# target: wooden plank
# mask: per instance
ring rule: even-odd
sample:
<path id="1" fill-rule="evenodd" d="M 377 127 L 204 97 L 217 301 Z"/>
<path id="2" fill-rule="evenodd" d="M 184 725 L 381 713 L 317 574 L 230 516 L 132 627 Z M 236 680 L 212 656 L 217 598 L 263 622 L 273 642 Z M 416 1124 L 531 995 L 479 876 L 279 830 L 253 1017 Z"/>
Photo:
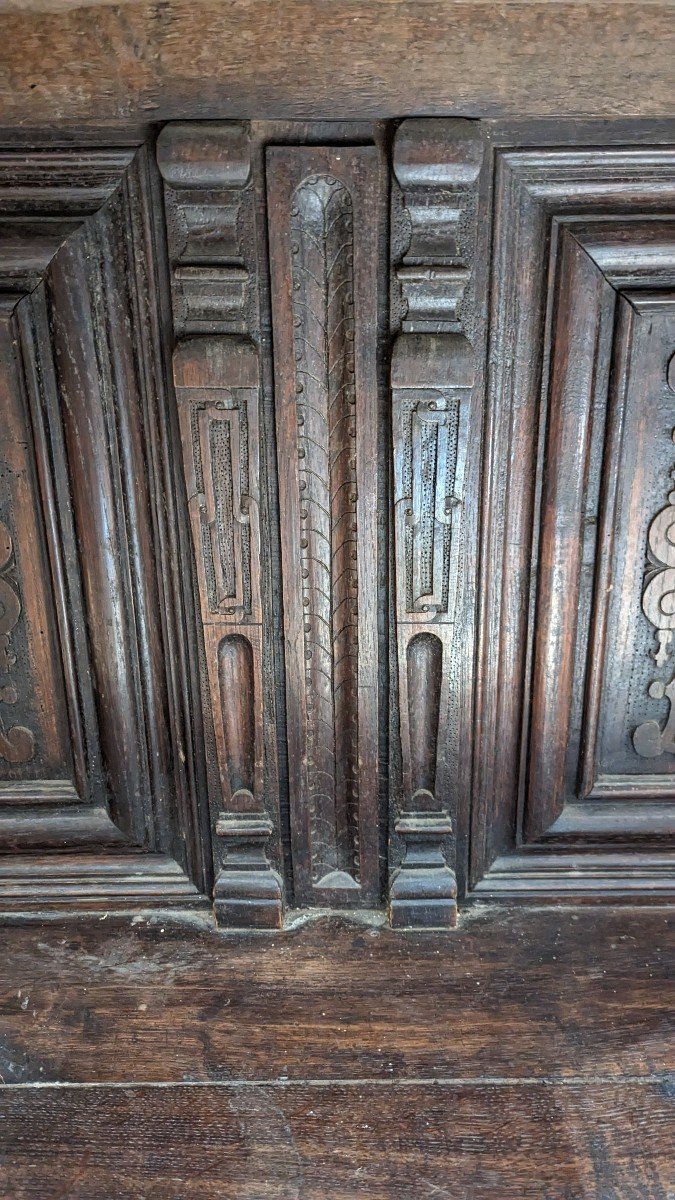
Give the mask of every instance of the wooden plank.
<path id="1" fill-rule="evenodd" d="M 614 909 L 502 910 L 495 908 L 462 915 L 456 933 L 397 933 L 356 920 L 345 923 L 324 918 L 283 934 L 220 935 L 193 916 L 181 924 L 157 917 L 113 919 L 5 927 L 0 965 L 0 1072 L 5 1082 L 165 1082 L 239 1080 L 441 1079 L 473 1077 L 551 1078 L 645 1077 L 675 1066 L 669 1041 L 673 917 L 665 910 Z"/>
<path id="2" fill-rule="evenodd" d="M 363 0 L 357 7 L 349 0 L 318 4 L 313 0 L 245 0 L 235 5 L 214 0 L 195 5 L 188 0 L 170 0 L 159 8 L 148 0 L 74 7 L 56 0 L 21 0 L 3 13 L 3 38 L 0 50 L 0 106 L 6 124 L 25 127 L 100 120 L 246 117 L 254 110 L 261 116 L 346 118 L 418 114 L 488 116 L 507 112 L 522 115 L 673 115 L 673 20 L 669 0 L 636 3 L 623 0 L 516 0 L 510 4 L 437 0 Z"/>
<path id="3" fill-rule="evenodd" d="M 666 1200 L 675 1181 L 673 1162 L 673 1105 L 665 1084 L 557 1085 L 367 1085 L 319 1087 L 179 1086 L 166 1088 L 8 1089 L 0 1096 L 5 1154 L 0 1171 L 3 1194 L 19 1200 L 146 1198 L 205 1200 L 235 1198 L 343 1200 L 354 1197 L 405 1200 L 524 1200 L 546 1196 L 566 1200 L 594 1196 Z"/>

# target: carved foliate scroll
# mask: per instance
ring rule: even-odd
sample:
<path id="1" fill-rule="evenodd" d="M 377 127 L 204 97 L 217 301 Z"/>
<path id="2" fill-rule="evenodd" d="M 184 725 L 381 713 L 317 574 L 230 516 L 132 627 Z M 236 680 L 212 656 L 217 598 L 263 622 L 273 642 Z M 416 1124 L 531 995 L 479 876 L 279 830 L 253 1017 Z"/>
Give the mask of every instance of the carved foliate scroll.
<path id="1" fill-rule="evenodd" d="M 21 618 L 21 603 L 18 587 L 10 573 L 14 556 L 13 540 L 6 524 L 0 520 L 0 758 L 11 764 L 25 763 L 33 757 L 35 750 L 35 739 L 33 731 L 21 725 L 13 724 L 5 719 L 3 711 L 16 704 L 18 697 L 16 686 L 12 679 L 12 670 L 16 663 L 16 657 L 11 644 L 11 634 Z"/>
<path id="2" fill-rule="evenodd" d="M 476 185 L 482 158 L 482 144 L 470 122 L 410 120 L 400 126 L 394 146 L 392 313 L 394 328 L 399 331 L 392 355 L 391 378 L 396 560 L 396 624 L 402 764 L 402 801 L 395 822 L 395 844 L 399 851 L 390 886 L 390 915 L 393 926 L 453 926 L 456 922 L 456 884 L 453 869 L 452 780 L 448 762 L 449 654 L 453 635 L 469 407 L 474 379 L 474 351 L 465 334 L 463 305 L 471 274 L 477 210 Z"/>
<path id="3" fill-rule="evenodd" d="M 379 890 L 377 834 L 378 690 L 377 661 L 377 330 L 378 326 L 379 158 L 375 148 L 316 148 L 269 149 L 267 163 L 285 620 L 290 793 L 296 895 L 304 902 L 358 903 L 376 898 Z"/>
<path id="4" fill-rule="evenodd" d="M 673 630 L 675 630 L 675 490 L 668 494 L 668 506 L 660 510 L 650 523 L 648 534 L 648 546 L 651 560 L 649 577 L 642 596 L 642 606 L 645 615 L 656 630 L 656 648 L 653 653 L 656 666 L 661 667 L 666 665 L 672 653 Z M 652 758 L 665 753 L 675 753 L 675 675 L 668 683 L 654 679 L 649 688 L 650 698 L 661 701 L 666 697 L 670 706 L 668 717 L 663 728 L 656 719 L 645 721 L 634 730 L 633 743 L 635 750 L 641 757 Z M 671 477 L 675 483 L 675 470 Z M 672 436 L 675 442 L 675 429 Z"/>
<path id="5" fill-rule="evenodd" d="M 278 927 L 283 919 L 281 877 L 271 868 L 266 849 L 275 827 L 267 809 L 277 802 L 265 796 L 264 680 L 260 532 L 260 372 L 258 352 L 251 336 L 256 332 L 254 219 L 248 127 L 237 122 L 204 127 L 181 124 L 165 127 L 158 142 L 158 159 L 166 187 L 175 325 L 182 335 L 174 353 L 174 378 L 178 405 L 184 470 L 198 583 L 206 670 L 206 702 L 210 712 L 216 749 L 218 786 L 215 820 L 218 871 L 214 892 L 216 916 L 224 925 Z"/>

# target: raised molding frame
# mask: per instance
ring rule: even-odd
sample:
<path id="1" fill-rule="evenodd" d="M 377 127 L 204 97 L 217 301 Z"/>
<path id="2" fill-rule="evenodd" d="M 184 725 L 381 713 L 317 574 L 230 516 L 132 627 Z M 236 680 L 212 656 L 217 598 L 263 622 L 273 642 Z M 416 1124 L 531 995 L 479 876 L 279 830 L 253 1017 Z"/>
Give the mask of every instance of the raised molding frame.
<path id="1" fill-rule="evenodd" d="M 21 596 L 23 554 L 34 588 L 42 591 L 40 622 L 30 620 L 31 652 L 20 703 L 40 687 L 42 720 L 58 727 L 56 754 L 41 768 L 40 746 L 49 742 L 46 724 L 36 729 L 35 762 L 22 764 L 22 777 L 5 768 L 0 789 L 0 912 L 206 906 L 209 886 L 208 837 L 199 808 L 191 732 L 197 723 L 185 654 L 184 606 L 190 602 L 181 582 L 170 407 L 166 400 L 163 355 L 164 322 L 161 200 L 151 147 L 0 153 L 0 319 L 6 411 L 11 418 L 4 448 L 6 519 L 13 515 L 14 579 Z M 21 462 L 19 432 L 22 421 L 27 435 Z M 14 702 L 15 686 L 2 696 Z M 23 547 L 21 531 L 33 531 Z"/>
<path id="2" fill-rule="evenodd" d="M 675 896 L 675 858 L 664 839 L 675 831 L 675 812 L 667 800 L 673 787 L 657 776 L 652 789 L 637 776 L 592 778 L 590 743 L 582 745 L 578 795 L 570 797 L 563 786 L 572 697 L 584 672 L 584 713 L 596 720 L 600 685 L 586 669 L 577 604 L 585 514 L 585 463 L 590 453 L 593 410 L 610 414 L 600 469 L 599 528 L 595 553 L 595 586 L 590 636 L 601 646 L 604 635 L 602 588 L 609 586 L 617 449 L 621 436 L 621 387 L 625 385 L 627 326 L 651 291 L 675 288 L 675 150 L 631 148 L 500 151 L 496 161 L 490 340 L 481 551 L 470 895 L 482 899 L 662 902 Z M 568 356 L 565 348 L 573 337 L 575 351 Z"/>

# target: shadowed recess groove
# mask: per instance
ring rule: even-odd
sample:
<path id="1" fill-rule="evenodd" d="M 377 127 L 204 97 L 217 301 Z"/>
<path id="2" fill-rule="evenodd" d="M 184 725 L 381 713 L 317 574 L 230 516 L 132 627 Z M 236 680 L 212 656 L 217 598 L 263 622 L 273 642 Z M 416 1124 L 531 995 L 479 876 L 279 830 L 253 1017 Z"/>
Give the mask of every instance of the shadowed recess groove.
<path id="1" fill-rule="evenodd" d="M 221 641 L 218 652 L 218 668 L 222 719 L 225 741 L 229 791 L 232 796 L 242 789 L 254 793 L 254 734 L 255 730 L 253 653 L 250 644 L 246 638 L 238 634 L 225 636 Z"/>
<path id="2" fill-rule="evenodd" d="M 407 649 L 408 696 L 412 790 L 415 794 L 422 789 L 434 795 L 436 788 L 436 770 L 443 650 L 441 640 L 434 634 L 424 632 L 412 637 Z"/>

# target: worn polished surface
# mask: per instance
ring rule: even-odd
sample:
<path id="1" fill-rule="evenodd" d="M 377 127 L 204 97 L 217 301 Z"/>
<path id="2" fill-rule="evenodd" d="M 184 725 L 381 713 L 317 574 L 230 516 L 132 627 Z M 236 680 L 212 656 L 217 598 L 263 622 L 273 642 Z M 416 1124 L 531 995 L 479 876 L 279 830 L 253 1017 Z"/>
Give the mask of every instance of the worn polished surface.
<path id="1" fill-rule="evenodd" d="M 666 1200 L 674 1186 L 673 1163 L 672 920 L 664 910 L 561 908 L 554 910 L 484 908 L 464 913 L 454 934 L 393 933 L 364 916 L 348 921 L 300 918 L 287 933 L 241 936 L 219 933 L 199 918 L 132 917 L 17 925 L 4 929 L 0 987 L 2 1147 L 0 1195 L 16 1198 L 180 1197 L 429 1198 L 615 1197 Z"/>

